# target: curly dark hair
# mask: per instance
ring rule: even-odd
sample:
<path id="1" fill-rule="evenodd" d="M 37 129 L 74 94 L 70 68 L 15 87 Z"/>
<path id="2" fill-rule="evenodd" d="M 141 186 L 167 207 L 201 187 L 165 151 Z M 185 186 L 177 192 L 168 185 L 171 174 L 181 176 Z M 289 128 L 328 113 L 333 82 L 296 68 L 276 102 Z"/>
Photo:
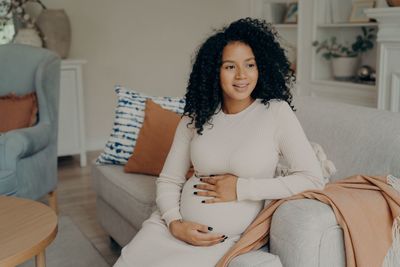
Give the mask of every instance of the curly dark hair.
<path id="1" fill-rule="evenodd" d="M 278 41 L 280 37 L 272 25 L 263 20 L 248 18 L 244 18 L 233 22 L 230 25 L 219 30 L 214 30 L 214 34 L 207 39 L 199 48 L 195 56 L 195 59 L 185 95 L 186 99 L 186 104 L 183 113 L 191 118 L 191 125 L 194 120 L 198 135 L 202 134 L 204 123 L 212 124 L 210 118 L 215 114 L 220 103 L 222 104 L 223 98 L 222 89 L 220 83 L 220 69 L 222 62 L 222 53 L 225 46 L 230 43 L 238 41 L 247 45 L 252 49 L 256 62 L 259 74 L 257 84 L 250 96 L 254 99 L 262 99 L 262 103 L 268 107 L 270 99 L 276 99 L 286 101 L 294 111 L 294 107 L 291 105 L 292 95 L 290 91 L 295 80 L 294 72 L 290 68 L 290 64 L 285 54 Z"/>

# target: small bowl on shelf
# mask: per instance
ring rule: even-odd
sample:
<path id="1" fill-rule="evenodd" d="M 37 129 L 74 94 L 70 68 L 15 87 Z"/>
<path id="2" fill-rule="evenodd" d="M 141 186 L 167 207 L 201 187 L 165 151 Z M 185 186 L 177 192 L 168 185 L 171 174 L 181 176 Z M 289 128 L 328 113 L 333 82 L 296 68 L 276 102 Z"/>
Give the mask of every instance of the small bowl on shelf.
<path id="1" fill-rule="evenodd" d="M 387 4 L 391 7 L 399 7 L 400 5 L 400 0 L 386 0 Z"/>

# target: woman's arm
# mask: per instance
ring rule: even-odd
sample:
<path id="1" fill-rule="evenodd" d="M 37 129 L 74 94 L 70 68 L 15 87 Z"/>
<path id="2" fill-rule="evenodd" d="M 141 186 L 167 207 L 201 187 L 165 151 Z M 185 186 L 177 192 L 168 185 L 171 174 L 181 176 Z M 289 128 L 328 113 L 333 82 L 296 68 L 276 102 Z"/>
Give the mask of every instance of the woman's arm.
<path id="1" fill-rule="evenodd" d="M 244 177 L 242 178 L 239 177 L 237 183 L 237 196 L 238 200 L 251 200 L 278 199 L 285 198 L 309 189 L 323 189 L 325 183 L 323 177 L 322 170 L 310 143 L 307 138 L 297 118 L 287 102 L 281 101 L 278 106 L 276 117 L 276 124 L 275 141 L 283 155 L 287 160 L 292 173 L 289 176 L 263 179 L 257 179 Z"/>
<path id="2" fill-rule="evenodd" d="M 159 177 L 156 182 L 157 186 L 156 201 L 157 205 L 160 210 L 162 218 L 164 219 L 172 235 L 178 239 L 196 246 L 211 246 L 225 241 L 226 236 L 221 234 L 211 233 L 212 228 L 208 226 L 188 221 L 183 221 L 179 210 L 180 204 L 180 196 L 183 185 L 186 181 L 185 176 L 190 166 L 190 142 L 193 137 L 193 130 L 187 126 L 191 119 L 187 117 L 183 117 L 179 123 L 175 133 L 174 140 Z"/>
<path id="3" fill-rule="evenodd" d="M 187 126 L 191 119 L 185 116 L 180 121 L 177 127 L 172 145 L 161 172 L 160 175 L 156 181 L 157 188 L 156 197 L 156 203 L 161 213 L 162 218 L 165 220 L 168 226 L 173 220 L 181 220 L 182 217 L 179 211 L 179 204 L 182 187 L 186 180 L 185 176 L 190 166 L 190 142 L 193 136 L 193 130 Z"/>

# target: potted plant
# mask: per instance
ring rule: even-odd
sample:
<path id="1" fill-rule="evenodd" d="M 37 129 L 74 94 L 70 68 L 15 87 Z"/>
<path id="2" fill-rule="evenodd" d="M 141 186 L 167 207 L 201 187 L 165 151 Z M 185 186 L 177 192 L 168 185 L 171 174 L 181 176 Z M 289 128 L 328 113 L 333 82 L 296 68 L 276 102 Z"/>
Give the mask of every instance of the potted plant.
<path id="1" fill-rule="evenodd" d="M 313 42 L 313 46 L 317 47 L 316 53 L 322 52 L 322 56 L 326 59 L 332 62 L 332 70 L 334 78 L 338 80 L 350 80 L 354 77 L 359 64 L 360 59 L 360 55 L 373 48 L 373 40 L 375 37 L 374 33 L 375 29 L 362 27 L 362 34 L 357 36 L 355 41 L 350 45 L 342 44 L 338 43 L 336 37 L 332 37 L 328 39 L 321 42 L 315 41 Z"/>

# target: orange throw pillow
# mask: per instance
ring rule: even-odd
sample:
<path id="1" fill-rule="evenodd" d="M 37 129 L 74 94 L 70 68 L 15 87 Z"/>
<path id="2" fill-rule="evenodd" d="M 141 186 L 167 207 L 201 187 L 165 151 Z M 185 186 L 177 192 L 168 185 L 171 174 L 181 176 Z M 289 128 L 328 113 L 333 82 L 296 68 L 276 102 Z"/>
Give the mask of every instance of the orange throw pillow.
<path id="1" fill-rule="evenodd" d="M 0 96 L 0 132 L 6 132 L 15 129 L 24 128 L 32 126 L 36 123 L 37 113 L 38 112 L 37 101 L 35 92 L 33 92 L 22 96 L 18 96 L 14 94 L 10 94 L 5 96 Z"/>
<path id="2" fill-rule="evenodd" d="M 176 129 L 180 120 L 180 116 L 174 112 L 164 109 L 159 105 L 148 99 L 146 102 L 145 115 L 143 125 L 139 133 L 138 139 L 133 153 L 124 167 L 125 172 L 146 174 L 158 176 L 162 170 L 163 166 L 172 144 Z M 191 168 L 185 177 L 190 177 L 193 173 L 193 169 Z"/>

